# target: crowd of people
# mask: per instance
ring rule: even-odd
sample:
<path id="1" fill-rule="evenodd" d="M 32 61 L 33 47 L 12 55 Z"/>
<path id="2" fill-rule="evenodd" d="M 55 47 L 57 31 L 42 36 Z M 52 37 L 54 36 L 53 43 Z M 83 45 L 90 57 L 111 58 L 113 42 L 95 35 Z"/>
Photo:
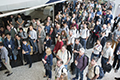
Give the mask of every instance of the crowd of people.
<path id="1" fill-rule="evenodd" d="M 56 63 L 54 68 L 55 72 L 55 77 L 53 80 L 69 80 L 69 71 L 76 75 L 72 80 L 78 80 L 79 78 L 79 73 L 80 75 L 80 80 L 84 80 L 82 76 L 86 74 L 87 80 L 103 79 L 101 78 L 105 77 L 100 75 L 105 73 L 108 72 L 104 67 L 108 64 L 110 65 L 110 61 L 113 55 L 114 55 L 114 59 L 112 67 L 114 68 L 115 72 L 117 72 L 120 66 L 120 14 L 113 19 L 112 8 L 112 6 L 107 7 L 107 3 L 100 3 L 96 0 L 88 0 L 88 2 L 86 5 L 85 0 L 75 0 L 77 1 L 72 1 L 64 2 L 64 3 L 62 7 L 62 11 L 59 11 L 57 15 L 56 14 L 54 22 L 53 23 L 50 17 L 46 18 L 48 19 L 44 22 L 44 26 L 42 25 L 41 24 L 40 20 L 32 19 L 31 22 L 27 31 L 24 30 L 24 18 L 19 14 L 18 14 L 16 19 L 13 15 L 7 17 L 1 18 L 0 19 L 0 48 L 1 60 L 6 67 L 8 71 L 7 70 L 8 75 L 7 76 L 11 75 L 13 73 L 11 67 L 9 63 L 9 57 L 11 61 L 12 60 L 16 61 L 17 59 L 17 55 L 19 55 L 22 64 L 29 64 L 29 68 L 31 68 L 32 66 L 31 54 L 44 54 L 42 61 L 44 65 L 45 69 L 45 73 L 44 78 L 48 77 L 48 80 L 52 79 L 52 72 L 53 58 L 55 55 L 56 61 Z M 90 59 L 85 54 L 85 50 L 91 48 L 93 48 Z M 84 74 L 83 73 L 85 69 L 87 65 L 88 67 L 88 73 Z M 98 59 L 101 59 L 101 67 L 97 63 Z M 55 45 L 54 49 L 52 51 L 51 49 L 51 45 Z M 71 65 L 71 70 L 67 67 Z M 100 68 L 103 68 L 103 73 L 101 73 L 102 69 Z M 112 20 L 114 20 L 114 23 L 112 23 Z M 72 64 L 71 62 L 72 59 Z"/>

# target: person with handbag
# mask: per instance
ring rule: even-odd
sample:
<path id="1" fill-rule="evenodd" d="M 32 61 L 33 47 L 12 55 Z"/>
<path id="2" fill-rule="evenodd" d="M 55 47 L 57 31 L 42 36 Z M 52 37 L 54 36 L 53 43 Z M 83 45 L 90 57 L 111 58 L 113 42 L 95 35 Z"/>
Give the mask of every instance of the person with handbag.
<path id="1" fill-rule="evenodd" d="M 50 48 L 47 48 L 44 55 L 42 59 L 45 69 L 45 75 L 42 77 L 46 78 L 48 75 L 48 79 L 46 80 L 51 80 L 52 76 L 52 70 L 53 60 L 53 56 Z"/>
<path id="2" fill-rule="evenodd" d="M 110 41 L 107 42 L 104 48 L 103 48 L 103 51 L 101 53 L 102 54 L 102 58 L 101 58 L 101 64 L 105 74 L 106 72 L 107 71 L 105 67 L 107 67 L 107 65 L 109 66 L 111 64 L 109 64 L 112 56 L 113 54 L 113 49 L 111 48 L 111 42 Z M 106 64 L 108 64 L 106 65 Z"/>

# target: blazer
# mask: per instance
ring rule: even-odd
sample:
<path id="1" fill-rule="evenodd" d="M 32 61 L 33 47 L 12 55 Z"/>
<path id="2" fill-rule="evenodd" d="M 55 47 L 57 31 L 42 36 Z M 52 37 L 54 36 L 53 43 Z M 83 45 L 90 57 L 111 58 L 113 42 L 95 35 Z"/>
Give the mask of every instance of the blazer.
<path id="1" fill-rule="evenodd" d="M 106 37 L 105 36 L 101 39 L 101 43 L 102 47 L 103 48 L 106 42 Z"/>
<path id="2" fill-rule="evenodd" d="M 51 54 L 47 57 L 46 61 L 48 64 L 53 65 L 52 59 L 53 61 L 53 55 Z M 44 53 L 43 58 L 44 59 L 46 55 L 46 53 Z"/>
<path id="3" fill-rule="evenodd" d="M 43 29 L 39 35 L 39 32 L 37 32 L 37 39 L 40 40 L 44 45 L 44 40 L 46 36 L 46 34 L 44 30 Z M 40 38 L 38 37 L 41 36 Z"/>
<path id="4" fill-rule="evenodd" d="M 43 41 L 47 43 L 43 46 L 45 46 L 50 47 L 51 45 L 51 39 L 47 40 L 46 39 Z"/>
<path id="5" fill-rule="evenodd" d="M 19 46 L 17 39 L 15 41 L 15 48 L 17 49 Z M 22 49 L 22 40 L 20 38 L 20 45 Z"/>
<path id="6" fill-rule="evenodd" d="M 3 42 L 5 47 L 8 49 L 8 45 L 11 45 L 12 50 L 14 50 L 15 46 L 14 40 L 11 36 L 11 38 L 9 42 L 7 38 L 5 38 L 4 42 Z"/>

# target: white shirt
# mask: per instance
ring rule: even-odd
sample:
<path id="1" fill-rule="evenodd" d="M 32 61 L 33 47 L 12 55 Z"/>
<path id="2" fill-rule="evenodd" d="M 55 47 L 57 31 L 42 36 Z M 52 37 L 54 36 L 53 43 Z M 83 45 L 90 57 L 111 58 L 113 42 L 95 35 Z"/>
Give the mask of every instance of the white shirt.
<path id="1" fill-rule="evenodd" d="M 79 32 L 76 28 L 75 30 L 73 29 L 71 30 L 73 34 L 74 39 L 75 38 L 79 38 L 80 36 Z"/>
<path id="2" fill-rule="evenodd" d="M 99 46 L 98 44 L 94 46 L 93 50 L 94 54 L 98 54 L 97 55 L 102 51 L 102 45 L 100 44 Z M 95 48 L 97 49 L 94 49 Z"/>
<path id="3" fill-rule="evenodd" d="M 68 40 L 68 44 L 72 43 L 73 45 L 74 43 L 74 37 L 72 36 L 70 37 L 69 35 Z"/>
<path id="4" fill-rule="evenodd" d="M 80 34 L 81 38 L 85 38 L 89 37 L 89 31 L 86 27 L 86 29 L 80 29 Z"/>
<path id="5" fill-rule="evenodd" d="M 37 40 L 37 33 L 33 28 L 33 30 L 29 32 L 29 34 L 31 37 L 29 38 Z"/>
<path id="6" fill-rule="evenodd" d="M 111 46 L 108 48 L 104 47 L 103 52 L 103 57 L 107 58 L 108 60 L 109 57 L 113 55 L 113 48 L 112 50 Z"/>

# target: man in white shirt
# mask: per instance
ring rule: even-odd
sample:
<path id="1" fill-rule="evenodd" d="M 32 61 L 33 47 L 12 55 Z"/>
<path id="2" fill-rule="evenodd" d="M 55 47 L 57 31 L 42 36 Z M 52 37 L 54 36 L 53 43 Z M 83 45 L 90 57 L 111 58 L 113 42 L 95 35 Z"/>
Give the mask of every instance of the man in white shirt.
<path id="1" fill-rule="evenodd" d="M 84 24 L 83 29 L 80 29 L 80 34 L 81 38 L 80 42 L 84 48 L 85 50 L 86 48 L 86 43 L 89 36 L 89 29 L 88 31 L 87 26 L 88 25 Z"/>
<path id="2" fill-rule="evenodd" d="M 38 47 L 36 42 L 37 38 L 37 32 L 33 29 L 33 25 L 31 24 L 29 27 L 30 31 L 29 32 L 29 40 L 31 44 L 33 47 L 33 52 L 36 52 L 34 54 L 38 53 Z"/>
<path id="3" fill-rule="evenodd" d="M 111 43 L 112 42 L 108 41 L 103 49 L 102 53 L 101 51 L 102 56 L 101 61 L 102 67 L 103 69 L 103 65 L 108 64 L 109 64 L 110 61 L 113 54 L 113 49 L 111 47 Z M 105 69 L 104 72 L 105 73 L 106 73 Z"/>

